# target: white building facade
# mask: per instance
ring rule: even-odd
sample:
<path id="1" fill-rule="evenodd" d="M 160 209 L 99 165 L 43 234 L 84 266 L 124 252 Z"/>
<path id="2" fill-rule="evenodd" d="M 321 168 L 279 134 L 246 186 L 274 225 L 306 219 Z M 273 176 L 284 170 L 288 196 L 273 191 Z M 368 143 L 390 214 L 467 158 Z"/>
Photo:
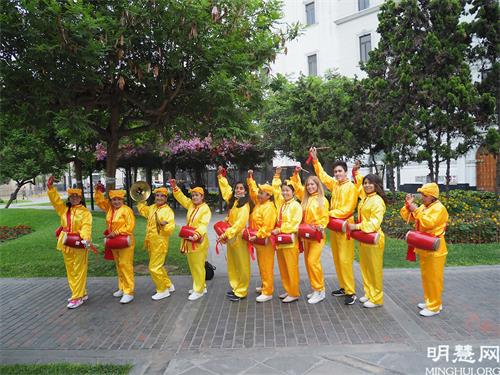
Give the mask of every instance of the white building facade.
<path id="1" fill-rule="evenodd" d="M 368 60 L 368 52 L 375 48 L 380 40 L 380 36 L 377 32 L 378 22 L 378 16 L 383 0 L 284 0 L 283 10 L 284 16 L 282 20 L 287 23 L 299 22 L 303 25 L 307 25 L 302 35 L 287 45 L 287 53 L 278 55 L 275 62 L 271 67 L 271 74 L 275 75 L 280 73 L 293 80 L 297 79 L 300 75 L 324 75 L 329 71 L 349 77 L 365 77 L 366 75 L 360 68 L 360 62 Z M 451 184 L 467 184 L 472 188 L 476 187 L 476 148 L 464 156 L 451 162 Z M 401 169 L 399 185 L 425 183 L 429 172 L 426 163 L 410 163 Z M 442 163 L 440 172 L 439 183 L 444 183 L 446 165 Z"/>

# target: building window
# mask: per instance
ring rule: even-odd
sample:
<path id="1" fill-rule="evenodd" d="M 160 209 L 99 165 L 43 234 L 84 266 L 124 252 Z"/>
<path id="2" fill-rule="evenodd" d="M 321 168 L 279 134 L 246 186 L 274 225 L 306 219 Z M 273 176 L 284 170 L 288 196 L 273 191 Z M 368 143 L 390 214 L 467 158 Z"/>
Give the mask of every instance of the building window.
<path id="1" fill-rule="evenodd" d="M 315 4 L 316 3 L 312 2 L 305 5 L 306 15 L 306 23 L 307 25 L 311 25 L 316 23 L 315 18 Z"/>
<path id="2" fill-rule="evenodd" d="M 371 34 L 367 34 L 359 37 L 360 49 L 360 62 L 365 63 L 367 62 L 369 57 L 369 53 L 371 50 Z"/>
<path id="3" fill-rule="evenodd" d="M 358 0 L 358 10 L 361 11 L 365 9 L 369 8 L 369 0 Z"/>
<path id="4" fill-rule="evenodd" d="M 308 75 L 311 76 L 316 76 L 317 74 L 317 55 L 315 54 L 307 57 L 308 61 Z"/>

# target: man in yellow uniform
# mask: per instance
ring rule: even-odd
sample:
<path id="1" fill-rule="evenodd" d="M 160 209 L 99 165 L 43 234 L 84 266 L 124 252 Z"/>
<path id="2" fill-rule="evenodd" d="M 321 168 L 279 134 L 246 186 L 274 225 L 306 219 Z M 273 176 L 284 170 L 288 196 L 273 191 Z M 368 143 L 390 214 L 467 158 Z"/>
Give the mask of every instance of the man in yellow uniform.
<path id="1" fill-rule="evenodd" d="M 146 234 L 144 245 L 149 255 L 149 270 L 153 281 L 156 287 L 156 293 L 152 297 L 153 300 L 160 300 L 170 296 L 170 293 L 175 291 L 175 287 L 169 278 L 166 270 L 164 266 L 165 260 L 168 253 L 169 243 L 169 237 L 175 228 L 174 213 L 170 207 L 166 204 L 167 201 L 168 191 L 165 187 L 161 187 L 154 190 L 155 198 L 155 204 L 149 206 L 145 204 L 145 201 L 138 202 L 137 207 L 140 214 L 147 219 Z"/>
<path id="2" fill-rule="evenodd" d="M 88 250 L 85 248 L 75 248 L 64 245 L 63 241 L 65 233 L 78 233 L 83 241 L 90 241 L 92 228 L 92 217 L 88 209 L 82 205 L 82 189 L 68 189 L 68 203 L 63 202 L 54 186 L 53 188 L 54 177 L 50 176 L 47 185 L 49 198 L 56 212 L 60 217 L 60 222 L 62 229 L 59 235 L 57 245 L 57 249 L 62 252 L 66 269 L 68 283 L 72 294 L 67 305 L 68 309 L 73 309 L 82 305 L 88 298 L 86 288 L 88 264 Z"/>
<path id="3" fill-rule="evenodd" d="M 433 235 L 440 238 L 440 243 L 439 248 L 435 251 L 429 251 L 416 248 L 415 251 L 419 256 L 424 298 L 424 302 L 417 305 L 421 309 L 420 315 L 427 317 L 433 316 L 439 314 L 442 309 L 442 295 L 444 283 L 444 269 L 446 261 L 447 252 L 447 248 L 444 236 L 446 229 L 449 216 L 446 208 L 439 200 L 439 186 L 435 183 L 427 183 L 417 190 L 422 196 L 423 204 L 418 207 L 415 205 L 413 195 L 409 194 L 406 197 L 406 205 L 399 210 L 402 218 L 408 222 L 411 221 L 415 222 L 415 230 Z"/>
<path id="4" fill-rule="evenodd" d="M 182 191 L 178 187 L 175 180 L 171 179 L 169 181 L 173 190 L 174 197 L 187 211 L 186 225 L 195 228 L 195 233 L 193 238 L 193 242 L 183 239 L 181 245 L 181 252 L 187 255 L 189 268 L 193 279 L 193 286 L 189 293 L 188 300 L 194 301 L 202 297 L 207 293 L 206 282 L 206 274 L 205 263 L 208 255 L 209 243 L 207 233 L 207 228 L 211 218 L 211 212 L 209 207 L 204 200 L 205 193 L 203 188 L 199 186 L 190 189 L 191 199 L 185 196 Z"/>
<path id="5" fill-rule="evenodd" d="M 108 226 L 105 237 L 111 239 L 117 236 L 129 236 L 130 240 L 130 245 L 124 248 L 118 249 L 112 249 L 113 258 L 114 258 L 118 276 L 118 290 L 113 293 L 113 297 L 121 297 L 120 303 L 125 304 L 131 302 L 134 298 L 134 269 L 133 264 L 134 258 L 135 238 L 133 232 L 135 225 L 135 217 L 132 209 L 124 204 L 124 199 L 126 194 L 125 190 L 109 190 L 109 200 L 105 198 L 102 191 L 97 186 L 95 196 L 96 203 L 106 214 L 106 221 Z"/>
<path id="6" fill-rule="evenodd" d="M 347 164 L 343 161 L 336 161 L 333 165 L 334 178 L 328 175 L 324 170 L 317 156 L 317 152 L 315 147 L 311 147 L 310 150 L 316 175 L 331 193 L 331 198 L 329 210 L 329 216 L 338 219 L 346 220 L 350 223 L 354 223 L 353 214 L 357 206 L 359 194 L 359 188 L 348 179 L 347 174 Z M 330 244 L 336 272 L 339 285 L 339 289 L 332 292 L 333 296 L 344 296 L 344 303 L 347 305 L 353 305 L 357 298 L 355 292 L 355 282 L 353 266 L 354 260 L 354 240 L 348 239 L 346 233 L 340 232 L 330 231 Z M 359 163 L 357 163 L 354 170 L 359 170 Z"/>

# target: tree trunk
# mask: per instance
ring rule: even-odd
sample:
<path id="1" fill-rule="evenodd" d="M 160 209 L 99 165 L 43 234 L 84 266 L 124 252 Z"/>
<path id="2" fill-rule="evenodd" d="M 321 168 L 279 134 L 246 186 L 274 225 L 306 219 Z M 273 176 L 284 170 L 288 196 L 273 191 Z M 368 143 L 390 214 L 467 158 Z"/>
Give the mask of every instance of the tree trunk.
<path id="1" fill-rule="evenodd" d="M 391 165 L 386 165 L 386 178 L 387 188 L 393 193 L 395 193 L 396 188 L 395 190 L 394 171 L 394 167 Z"/>
<path id="2" fill-rule="evenodd" d="M 115 102 L 110 109 L 111 115 L 108 129 L 109 135 L 107 142 L 106 174 L 106 190 L 108 191 L 116 188 L 116 175 L 117 163 L 119 148 L 119 136 L 118 131 L 120 116 L 119 105 Z"/>
<path id="3" fill-rule="evenodd" d="M 436 152 L 435 157 L 435 177 L 434 181 L 437 185 L 438 184 L 439 178 L 439 166 L 440 168 L 439 154 L 440 153 Z"/>
<path id="4" fill-rule="evenodd" d="M 83 164 L 81 160 L 77 158 L 75 158 L 74 163 L 74 172 L 77 184 L 77 188 L 78 188 L 82 189 L 82 193 L 84 193 L 83 179 L 83 175 L 82 166 Z"/>
<path id="5" fill-rule="evenodd" d="M 451 178 L 450 174 L 451 154 L 451 137 L 449 131 L 447 133 L 447 145 L 446 166 L 446 174 L 445 178 L 446 190 L 446 196 L 448 199 L 449 195 L 449 186 Z"/>
<path id="6" fill-rule="evenodd" d="M 16 201 L 19 190 L 26 184 L 31 182 L 33 180 L 22 180 L 19 182 L 20 181 L 16 181 L 17 186 L 16 187 L 15 191 L 11 194 L 9 200 L 6 205 L 5 208 L 7 210 L 15 199 Z"/>
<path id="7" fill-rule="evenodd" d="M 203 186 L 203 178 L 202 169 L 200 168 L 196 168 L 195 171 L 195 182 L 197 186 Z"/>
<path id="8" fill-rule="evenodd" d="M 500 147 L 496 156 L 496 185 L 495 190 L 497 194 L 500 194 Z"/>

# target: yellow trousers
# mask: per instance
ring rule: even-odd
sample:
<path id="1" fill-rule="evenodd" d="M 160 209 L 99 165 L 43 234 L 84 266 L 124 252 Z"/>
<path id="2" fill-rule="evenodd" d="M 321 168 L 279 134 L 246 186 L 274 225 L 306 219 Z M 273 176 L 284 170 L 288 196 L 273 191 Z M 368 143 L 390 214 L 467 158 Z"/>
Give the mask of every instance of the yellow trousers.
<path id="1" fill-rule="evenodd" d="M 370 245 L 359 242 L 359 250 L 360 266 L 365 294 L 369 301 L 375 304 L 383 304 L 383 258 L 385 239 L 384 235 L 382 233 L 378 245 Z"/>
<path id="2" fill-rule="evenodd" d="M 442 294 L 444 283 L 444 271 L 446 260 L 446 255 L 437 257 L 433 256 L 419 256 L 423 290 L 424 296 L 424 300 L 427 309 L 435 312 L 439 310 L 442 304 Z"/>
<path id="3" fill-rule="evenodd" d="M 192 289 L 197 293 L 202 294 L 206 286 L 206 276 L 205 263 L 208 253 L 208 247 L 195 252 L 187 252 L 187 258 L 189 267 L 192 277 L 193 281 L 193 285 Z"/>
<path id="4" fill-rule="evenodd" d="M 148 266 L 151 277 L 156 287 L 157 292 L 161 293 L 172 286 L 172 283 L 164 266 L 166 258 L 168 254 L 168 244 L 166 249 L 157 247 L 159 246 L 152 247 L 150 251 L 148 248 L 149 260 L 149 264 Z"/>
<path id="5" fill-rule="evenodd" d="M 121 249 L 112 249 L 113 254 L 118 277 L 118 289 L 123 291 L 124 294 L 130 295 L 134 295 L 134 268 L 133 264 L 134 258 L 134 251 L 135 243 L 134 245 Z"/>
<path id="6" fill-rule="evenodd" d="M 257 254 L 257 259 L 261 278 L 262 282 L 262 294 L 267 295 L 272 295 L 274 291 L 274 259 L 275 251 L 271 243 L 266 244 L 268 245 L 255 245 L 256 250 Z"/>
<path id="7" fill-rule="evenodd" d="M 62 252 L 66 269 L 68 282 L 71 292 L 72 292 L 71 299 L 81 298 L 87 294 L 86 288 L 88 264 L 88 250 L 84 249 L 76 249 L 65 246 Z"/>
<path id="8" fill-rule="evenodd" d="M 300 282 L 298 261 L 299 255 L 298 243 L 296 246 L 283 249 L 277 248 L 277 254 L 278 264 L 282 281 L 283 287 L 288 295 L 294 297 L 300 297 L 300 289 L 299 282 Z"/>
<path id="9" fill-rule="evenodd" d="M 313 240 L 304 240 L 304 257 L 306 268 L 311 286 L 313 290 L 318 291 L 323 291 L 325 287 L 324 284 L 324 276 L 321 261 L 321 254 L 326 241 L 324 237 L 320 242 Z"/>
<path id="10" fill-rule="evenodd" d="M 340 288 L 343 288 L 347 295 L 355 294 L 355 282 L 353 266 L 354 260 L 354 240 L 348 240 L 345 233 L 330 231 L 330 241 L 333 259 L 334 259 L 334 264 Z"/>
<path id="11" fill-rule="evenodd" d="M 249 254 L 246 241 L 240 235 L 236 235 L 227 245 L 227 254 L 228 276 L 230 285 L 234 294 L 239 297 L 247 297 L 250 280 L 250 254 Z"/>

